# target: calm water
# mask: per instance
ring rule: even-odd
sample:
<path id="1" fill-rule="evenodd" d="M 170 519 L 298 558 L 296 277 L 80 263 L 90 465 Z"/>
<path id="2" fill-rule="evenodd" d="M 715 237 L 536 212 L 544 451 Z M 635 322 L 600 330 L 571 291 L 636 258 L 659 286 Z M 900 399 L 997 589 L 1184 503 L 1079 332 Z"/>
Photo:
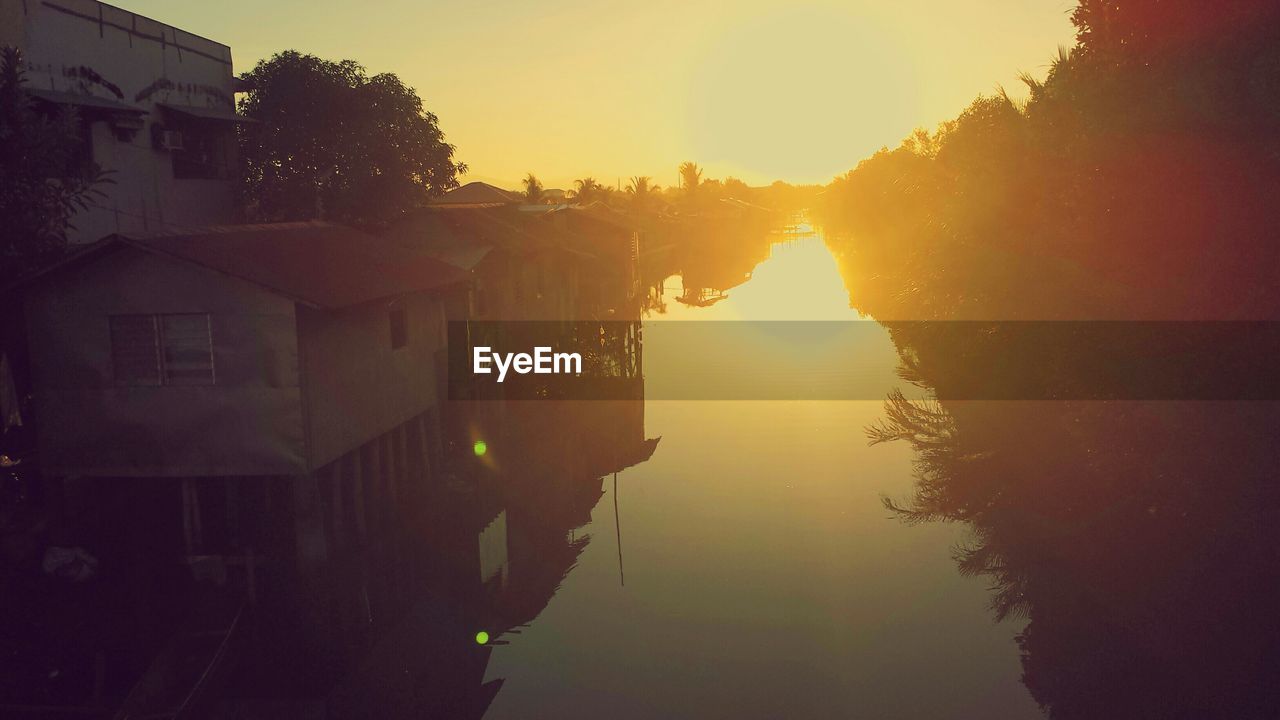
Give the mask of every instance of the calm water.
<path id="1" fill-rule="evenodd" d="M 861 430 L 884 415 L 881 402 L 647 401 L 644 433 L 662 440 L 650 460 L 625 470 L 607 481 L 588 524 L 571 532 L 592 538 L 550 602 L 532 623 L 494 649 L 484 677 L 506 679 L 485 718 L 720 717 L 1032 718 L 1040 714 L 1022 683 L 1015 636 L 1023 622 L 993 623 L 985 580 L 960 577 L 950 553 L 965 529 L 950 524 L 905 525 L 882 508 L 881 496 L 904 497 L 912 491 L 912 448 L 902 443 L 869 447 Z M 857 319 L 833 259 L 819 237 L 775 245 L 749 279 L 709 308 L 672 303 L 646 323 L 705 319 L 726 320 Z M 680 295 L 680 277 L 668 280 L 668 299 Z"/>

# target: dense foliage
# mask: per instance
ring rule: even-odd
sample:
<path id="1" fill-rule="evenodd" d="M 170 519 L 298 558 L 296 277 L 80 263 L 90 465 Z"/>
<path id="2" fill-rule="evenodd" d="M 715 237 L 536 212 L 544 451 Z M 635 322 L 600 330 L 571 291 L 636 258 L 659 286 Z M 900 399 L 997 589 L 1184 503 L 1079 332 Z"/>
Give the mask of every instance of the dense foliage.
<path id="1" fill-rule="evenodd" d="M 905 521 L 964 521 L 972 534 L 955 552 L 960 570 L 991 581 L 995 616 L 1028 618 L 1020 637 L 1024 684 L 1052 718 L 1258 718 L 1275 716 L 1280 689 L 1269 677 L 1280 660 L 1280 632 L 1273 619 L 1280 583 L 1276 525 L 1277 402 L 1082 401 L 964 402 L 957 400 L 1034 377 L 1045 397 L 1063 397 L 1118 378 L 1110 357 L 1127 354 L 1141 373 L 1175 372 L 1228 384 L 1238 378 L 1234 359 L 1267 357 L 1270 348 L 1251 327 L 1207 322 L 1193 327 L 1223 340 L 1209 356 L 1151 351 L 1141 340 L 1120 349 L 1082 340 L 1064 323 L 889 322 L 907 380 L 931 388 L 939 400 L 921 404 L 893 394 L 884 420 L 867 431 L 872 442 L 905 441 L 916 450 L 917 485 L 912 497 L 885 501 Z M 1250 0 L 1083 0 L 1071 15 L 1078 31 L 1076 47 L 1060 51 L 1044 81 L 1025 76 L 1030 98 L 982 97 L 934 132 L 917 131 L 895 150 L 883 150 L 831 184 L 817 213 L 843 269 L 853 305 L 883 320 L 1022 319 L 1276 319 L 1280 307 L 1280 4 Z M 1176 344 L 1186 326 L 1159 325 L 1156 337 Z M 1104 324 L 1122 337 L 1145 326 Z"/>
<path id="2" fill-rule="evenodd" d="M 1222 3 L 1084 1 L 1072 15 L 1078 29 L 1078 46 L 1060 51 L 1043 82 L 1024 75 L 1030 97 L 1021 105 L 1004 94 L 979 98 L 958 117 L 932 132 L 918 131 L 898 148 L 879 152 L 829 186 L 819 218 L 833 234 L 860 309 L 886 318 L 1267 318 L 1279 310 L 1280 216 L 1273 208 L 1280 186 L 1280 15 L 1275 3 L 1238 0 Z"/>
<path id="3" fill-rule="evenodd" d="M 457 176 L 466 166 L 453 160 L 454 147 L 446 143 L 435 114 L 425 111 L 420 97 L 392 73 L 369 76 L 361 65 L 351 60 L 335 62 L 288 50 L 260 63 L 243 77 L 251 91 L 240 102 L 240 112 L 257 122 L 241 129 L 241 157 L 244 167 L 243 197 L 249 219 L 264 221 L 311 219 L 319 216 L 362 226 L 378 226 L 457 186 Z"/>
<path id="4" fill-rule="evenodd" d="M 42 112 L 23 90 L 24 80 L 20 54 L 13 48 L 4 48 L 0 56 L 0 283 L 55 256 L 66 248 L 66 234 L 74 214 L 101 195 L 99 185 L 110 181 L 105 172 L 95 166 L 76 163 L 85 143 L 78 116 L 70 106 L 55 112 Z"/>

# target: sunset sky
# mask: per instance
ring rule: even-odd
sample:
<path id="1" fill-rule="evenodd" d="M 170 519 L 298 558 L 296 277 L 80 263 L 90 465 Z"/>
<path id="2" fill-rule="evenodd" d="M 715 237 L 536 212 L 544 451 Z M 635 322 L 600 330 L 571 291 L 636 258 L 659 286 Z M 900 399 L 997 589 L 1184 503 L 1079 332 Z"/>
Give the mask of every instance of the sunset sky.
<path id="1" fill-rule="evenodd" d="M 590 175 L 609 185 L 633 175 L 650 175 L 663 186 L 676 183 L 675 168 L 684 159 L 701 163 L 708 177 L 736 176 L 756 185 L 773 180 L 825 183 L 883 145 L 896 145 L 914 126 L 931 126 L 956 114 L 977 94 L 994 91 L 998 83 L 1021 94 L 1020 69 L 1041 77 L 1058 45 L 1071 44 L 1070 0 L 991 0 L 969 4 L 921 1 L 790 2 L 786 0 L 613 2 L 605 0 L 468 0 L 369 0 L 365 2 L 320 3 L 309 0 L 226 0 L 216 3 L 163 0 L 118 0 L 117 5 L 231 46 L 238 74 L 279 50 L 295 49 L 331 59 L 357 59 L 373 73 L 391 71 L 416 88 L 471 171 L 466 177 L 514 187 L 527 171 L 537 173 L 548 187 L 568 187 L 574 178 Z"/>

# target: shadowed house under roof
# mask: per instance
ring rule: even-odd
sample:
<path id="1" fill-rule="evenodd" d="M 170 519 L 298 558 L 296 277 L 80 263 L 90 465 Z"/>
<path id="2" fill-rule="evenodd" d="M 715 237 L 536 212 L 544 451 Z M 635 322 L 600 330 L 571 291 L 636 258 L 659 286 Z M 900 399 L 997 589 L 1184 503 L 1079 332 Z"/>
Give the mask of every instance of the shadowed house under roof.
<path id="1" fill-rule="evenodd" d="M 133 237 L 112 236 L 77 253 L 24 283 L 43 467 L 54 474 L 152 476 L 296 474 L 310 471 L 424 412 L 437 401 L 431 366 L 442 338 L 443 296 L 465 287 L 466 274 L 448 264 L 352 229 L 326 222 L 215 227 Z"/>
<path id="2" fill-rule="evenodd" d="M 498 207 L 506 205 L 514 205 L 523 202 L 523 198 L 519 195 L 499 188 L 490 184 L 478 181 L 474 181 L 463 185 L 448 192 L 443 196 L 432 201 L 432 205 L 442 207 Z"/>
<path id="3" fill-rule="evenodd" d="M 592 257 L 566 244 L 547 224 L 538 222 L 514 207 L 443 206 L 421 209 L 410 213 L 387 230 L 384 235 L 405 250 L 423 254 L 468 271 L 473 281 L 468 318 L 514 320 L 547 320 L 573 318 L 575 310 L 579 262 Z"/>
<path id="4" fill-rule="evenodd" d="M 81 506 L 91 506 L 119 487 L 142 487 L 156 499 L 182 488 L 182 529 L 187 555 L 243 552 L 245 547 L 310 564 L 327 558 L 333 547 L 353 547 L 394 515 L 395 498 L 421 490 L 428 467 L 439 461 L 441 389 L 448 303 L 465 303 L 466 272 L 380 237 L 329 223 L 285 223 L 202 228 L 143 236 L 111 236 L 21 283 L 29 338 L 40 460 L 45 477 L 84 478 Z M 237 503 L 246 503 L 246 515 L 259 515 L 266 498 L 276 498 L 278 518 L 257 537 L 242 535 L 229 547 L 200 534 Z M 297 542 L 280 545 L 280 533 Z M 106 522 L 138 522 L 124 516 Z"/>
<path id="5" fill-rule="evenodd" d="M 644 233 L 643 224 L 598 202 L 580 206 L 565 206 L 537 216 L 536 220 L 560 235 L 571 248 L 594 258 L 592 272 L 583 276 L 580 289 L 582 309 L 579 319 L 601 318 L 617 314 L 638 300 L 640 289 L 639 256 Z"/>

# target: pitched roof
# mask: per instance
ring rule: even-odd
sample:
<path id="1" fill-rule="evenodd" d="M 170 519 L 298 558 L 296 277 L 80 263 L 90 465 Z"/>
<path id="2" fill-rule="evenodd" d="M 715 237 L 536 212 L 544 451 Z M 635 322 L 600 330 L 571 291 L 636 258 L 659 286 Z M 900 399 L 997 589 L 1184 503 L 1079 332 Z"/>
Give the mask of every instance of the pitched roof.
<path id="1" fill-rule="evenodd" d="M 122 245 L 196 265 L 246 281 L 308 305 L 323 308 L 339 308 L 406 293 L 430 290 L 467 279 L 465 272 L 423 254 L 410 252 L 394 243 L 341 225 L 324 222 L 296 222 L 267 224 L 215 226 L 149 234 L 112 235 L 38 274 L 44 275 L 66 265 L 97 254 L 110 247 Z"/>
<path id="2" fill-rule="evenodd" d="M 469 206 L 478 207 L 506 205 L 523 202 L 520 196 L 487 183 L 477 181 L 473 181 L 448 192 L 443 196 L 432 201 L 432 205 L 445 206 Z"/>
<path id="3" fill-rule="evenodd" d="M 193 106 L 164 103 L 156 103 L 156 105 L 168 111 L 198 119 L 209 120 L 215 120 L 238 123 L 259 124 L 259 120 L 238 114 L 233 107 Z"/>

